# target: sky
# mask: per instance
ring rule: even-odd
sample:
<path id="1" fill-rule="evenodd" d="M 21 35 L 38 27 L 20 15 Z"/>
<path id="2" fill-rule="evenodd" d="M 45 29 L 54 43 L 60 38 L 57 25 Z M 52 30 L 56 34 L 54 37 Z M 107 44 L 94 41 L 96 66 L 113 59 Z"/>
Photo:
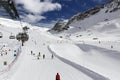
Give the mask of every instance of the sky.
<path id="1" fill-rule="evenodd" d="M 22 20 L 26 22 L 28 22 L 32 24 L 44 26 L 47 26 L 51 24 L 56 23 L 56 21 L 61 20 L 65 20 L 70 18 L 74 15 L 81 12 L 85 11 L 91 8 L 107 2 L 111 0 L 14 0 L 16 4 L 18 11 Z"/>

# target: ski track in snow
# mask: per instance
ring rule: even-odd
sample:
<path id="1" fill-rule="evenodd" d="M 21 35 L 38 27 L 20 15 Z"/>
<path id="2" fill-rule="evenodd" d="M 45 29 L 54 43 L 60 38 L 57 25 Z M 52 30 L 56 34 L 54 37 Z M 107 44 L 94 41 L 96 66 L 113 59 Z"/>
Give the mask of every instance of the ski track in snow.
<path id="1" fill-rule="evenodd" d="M 59 34 L 56 36 L 47 32 L 46 29 L 34 27 L 26 23 L 25 24 L 30 26 L 31 29 L 28 32 L 28 33 L 30 37 L 29 41 L 25 42 L 25 46 L 22 49 L 21 55 L 18 58 L 18 59 L 9 71 L 5 73 L 3 80 L 55 80 L 55 76 L 57 72 L 59 72 L 61 76 L 61 80 L 110 80 L 108 79 L 115 80 L 119 80 L 119 76 L 120 70 L 117 70 L 119 66 L 120 54 L 119 50 L 113 50 L 102 48 L 107 46 L 100 47 L 94 46 L 91 44 L 93 43 L 89 44 L 79 44 L 79 40 L 83 41 L 83 43 L 84 43 L 84 40 L 90 40 L 94 38 L 94 37 L 103 38 L 100 40 L 108 39 L 110 39 L 109 38 L 105 38 L 109 33 L 114 33 L 118 28 L 116 35 L 118 35 L 119 29 L 119 21 L 120 19 L 111 21 L 102 22 L 93 26 L 97 21 L 105 20 L 101 18 L 105 17 L 106 16 L 103 16 L 102 14 L 98 15 L 96 15 L 91 18 L 88 18 L 88 20 L 83 21 L 79 23 L 79 22 L 74 23 L 76 24 L 72 24 L 72 26 L 76 26 L 80 25 L 83 30 L 86 25 L 85 29 L 86 28 L 90 29 L 91 33 L 84 32 L 84 31 L 80 33 L 78 28 L 74 27 L 62 34 Z M 7 42 L 12 42 L 7 44 L 11 45 L 11 49 L 13 47 L 12 45 L 14 41 L 8 39 L 9 36 L 12 32 L 15 36 L 19 31 L 20 33 L 22 29 L 17 21 L 14 22 L 14 21 L 7 19 L 0 18 L 0 32 L 4 33 L 4 35 L 3 39 L 0 39 L 0 42 L 4 43 Z M 77 63 L 74 62 L 76 59 L 72 56 L 73 59 L 67 59 L 67 54 L 64 56 L 59 55 L 51 49 L 48 47 L 52 44 L 59 44 L 65 43 L 74 45 L 79 47 L 80 53 L 77 58 L 79 62 Z M 39 51 L 41 55 L 38 61 L 37 58 Z M 116 19 L 116 14 L 120 13 L 118 11 L 110 20 L 115 17 Z M 51 59 L 51 54 L 55 55 L 54 59 Z M 70 51 L 71 47 L 67 45 L 68 50 Z M 98 33 L 102 30 L 103 31 L 102 35 Z M 31 49 L 35 55 L 31 55 Z M 43 54 L 45 54 L 45 59 L 42 58 Z M 91 30 L 93 29 L 98 30 L 98 32 L 94 31 Z M 101 20 L 96 20 L 99 16 Z M 104 33 L 105 31 L 105 35 L 106 36 L 102 37 Z M 88 36 L 86 35 L 90 34 L 93 36 Z M 61 36 L 64 38 L 59 38 L 59 36 Z M 110 29 L 107 27 L 111 26 L 111 28 Z M 86 24 L 86 21 L 90 23 Z M 115 39 L 116 38 L 117 37 L 113 35 Z M 110 14 L 106 17 L 107 18 L 108 18 Z M 93 21 L 94 22 L 89 22 L 89 21 Z M 1 45 L 1 49 L 3 49 Z M 81 36 L 80 38 L 79 36 L 80 36 L 81 33 Z M 84 37 L 83 38 L 82 36 L 86 36 Z M 110 38 L 111 39 L 115 40 L 112 38 Z M 83 61 L 83 63 L 80 62 Z M 120 38 L 116 39 L 117 40 Z M 115 64 L 110 64 L 113 63 Z M 107 33 L 108 30 L 108 34 Z"/>
<path id="2" fill-rule="evenodd" d="M 48 48 L 51 52 L 53 54 L 59 59 L 67 64 L 68 64 L 73 67 L 77 69 L 85 74 L 90 77 L 94 80 L 109 80 L 109 79 L 99 74 L 88 69 L 84 67 L 73 62 L 59 56 L 53 51 L 48 47 Z"/>
<path id="3" fill-rule="evenodd" d="M 13 76 L 11 76 L 9 80 L 37 80 L 54 80 L 55 78 L 56 73 L 59 72 L 61 76 L 61 80 L 94 80 L 85 74 L 70 66 L 56 58 L 55 58 L 52 60 L 50 56 L 51 56 L 51 54 L 49 50 L 47 49 L 48 43 L 47 45 L 47 40 L 54 41 L 56 42 L 56 40 L 52 39 L 53 40 L 48 39 L 50 38 L 45 36 L 47 35 L 40 34 L 39 35 L 37 31 L 33 31 L 35 32 L 31 32 L 30 35 L 31 38 L 30 39 L 27 43 L 26 41 L 25 48 L 25 53 L 21 53 L 25 55 L 24 56 L 22 59 L 21 63 L 16 72 Z M 34 53 L 35 53 L 35 57 L 39 51 L 40 51 L 42 55 L 44 53 L 46 56 L 45 60 L 44 58 L 43 60 L 41 56 L 40 59 L 41 60 L 37 60 L 34 56 L 30 55 L 30 52 L 32 49 Z M 42 45 L 44 46 L 40 46 L 41 45 Z M 44 45 L 43 44 L 44 42 Z M 30 46 L 31 45 L 33 46 Z"/>

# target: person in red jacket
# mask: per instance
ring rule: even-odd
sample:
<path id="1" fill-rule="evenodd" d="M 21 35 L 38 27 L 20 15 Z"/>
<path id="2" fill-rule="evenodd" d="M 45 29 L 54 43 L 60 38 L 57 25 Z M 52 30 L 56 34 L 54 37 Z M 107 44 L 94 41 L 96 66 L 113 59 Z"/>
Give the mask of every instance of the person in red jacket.
<path id="1" fill-rule="evenodd" d="M 56 75 L 56 80 L 60 80 L 60 76 L 58 72 Z"/>

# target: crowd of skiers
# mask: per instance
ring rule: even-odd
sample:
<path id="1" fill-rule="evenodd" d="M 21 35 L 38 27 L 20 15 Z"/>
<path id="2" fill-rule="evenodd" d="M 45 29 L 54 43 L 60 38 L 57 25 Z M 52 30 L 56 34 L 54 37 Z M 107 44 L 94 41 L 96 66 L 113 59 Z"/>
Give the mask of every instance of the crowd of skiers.
<path id="1" fill-rule="evenodd" d="M 34 55 L 36 54 L 32 52 L 34 51 L 31 51 L 31 55 L 35 56 L 36 57 L 37 57 L 37 61 L 38 59 L 39 61 L 40 57 L 44 59 L 46 58 L 46 55 L 45 54 L 41 54 L 40 52 L 36 55 Z M 55 58 L 54 57 L 53 53 L 52 55 L 51 53 L 51 59 Z"/>
<path id="2" fill-rule="evenodd" d="M 44 60 L 45 58 L 45 54 L 41 55 L 40 51 L 36 57 L 37 57 L 37 60 L 41 59 L 40 58 L 41 56 Z M 60 74 L 58 72 L 55 77 L 55 80 L 60 80 Z M 55 58 L 54 57 L 53 53 L 52 55 L 51 53 L 51 59 Z M 35 56 L 35 52 L 34 54 L 32 50 L 31 52 L 32 53 L 30 54 Z"/>
<path id="3" fill-rule="evenodd" d="M 10 55 L 13 55 L 13 57 L 17 57 L 17 56 L 20 51 L 20 49 L 16 50 L 12 50 L 8 48 L 9 49 L 2 49 L 7 46 L 3 45 L 0 51 L 0 56 L 2 57 L 6 56 L 10 53 L 13 53 Z M 4 62 L 3 60 L 3 65 L 6 65 L 4 66 L 8 65 L 8 61 L 6 59 L 5 61 L 3 57 Z"/>

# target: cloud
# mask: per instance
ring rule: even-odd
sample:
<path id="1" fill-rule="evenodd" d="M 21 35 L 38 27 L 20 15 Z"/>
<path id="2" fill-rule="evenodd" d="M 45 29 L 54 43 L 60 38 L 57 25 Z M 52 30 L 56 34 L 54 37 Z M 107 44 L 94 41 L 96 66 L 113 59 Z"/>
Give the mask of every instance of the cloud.
<path id="1" fill-rule="evenodd" d="M 23 20 L 24 21 L 31 23 L 35 23 L 43 19 L 47 19 L 43 16 L 37 15 L 28 14 L 28 15 L 21 16 L 21 17 Z"/>
<path id="2" fill-rule="evenodd" d="M 39 0 L 16 0 L 14 1 L 18 4 L 22 4 L 23 6 L 21 7 L 29 13 L 28 15 L 24 15 L 24 18 L 23 16 L 21 17 L 25 20 L 29 20 L 30 18 L 30 22 L 34 22 L 38 21 L 42 19 L 46 19 L 44 18 L 46 17 L 42 16 L 43 13 L 56 10 L 60 10 L 61 9 L 61 5 L 58 3 L 52 3 L 52 0 L 41 0 L 43 1 Z"/>

